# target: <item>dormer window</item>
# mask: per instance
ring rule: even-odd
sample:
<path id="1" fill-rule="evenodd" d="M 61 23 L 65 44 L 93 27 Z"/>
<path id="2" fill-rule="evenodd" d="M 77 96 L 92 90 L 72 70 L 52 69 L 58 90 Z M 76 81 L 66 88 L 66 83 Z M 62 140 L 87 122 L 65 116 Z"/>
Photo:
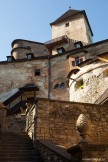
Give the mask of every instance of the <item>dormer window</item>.
<path id="1" fill-rule="evenodd" d="M 65 27 L 68 27 L 69 26 L 69 22 L 65 24 Z"/>
<path id="2" fill-rule="evenodd" d="M 75 59 L 76 60 L 72 61 L 72 66 L 77 66 L 81 63 L 83 62 L 83 58 L 75 57 Z"/>
<path id="3" fill-rule="evenodd" d="M 27 55 L 27 59 L 29 60 L 33 58 L 34 58 L 34 57 L 33 53 L 27 53 L 29 54 L 25 54 Z"/>
<path id="4" fill-rule="evenodd" d="M 10 62 L 14 61 L 15 60 L 13 56 L 7 56 L 7 61 Z"/>
<path id="5" fill-rule="evenodd" d="M 79 48 L 83 47 L 83 45 L 81 41 L 74 43 L 75 47 L 75 48 Z"/>
<path id="6" fill-rule="evenodd" d="M 57 49 L 58 54 L 60 54 L 66 51 L 65 50 L 63 47 L 61 47 Z"/>

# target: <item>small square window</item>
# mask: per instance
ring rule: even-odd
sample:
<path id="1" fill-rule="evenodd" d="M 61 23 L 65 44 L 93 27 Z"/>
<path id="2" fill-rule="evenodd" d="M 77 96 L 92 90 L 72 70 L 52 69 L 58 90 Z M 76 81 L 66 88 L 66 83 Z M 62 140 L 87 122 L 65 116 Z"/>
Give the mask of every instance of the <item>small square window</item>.
<path id="1" fill-rule="evenodd" d="M 74 61 L 72 61 L 72 66 L 77 66 L 81 63 L 83 62 L 83 58 L 76 57 Z"/>
<path id="2" fill-rule="evenodd" d="M 7 61 L 10 62 L 14 61 L 15 60 L 13 56 L 7 56 Z"/>
<path id="3" fill-rule="evenodd" d="M 25 54 L 27 55 L 27 59 L 29 60 L 33 58 L 34 58 L 34 57 L 33 53 L 27 53 L 29 54 Z"/>
<path id="4" fill-rule="evenodd" d="M 83 47 L 83 45 L 81 41 L 74 43 L 75 47 L 75 48 L 79 48 Z"/>
<path id="5" fill-rule="evenodd" d="M 39 76 L 40 74 L 40 69 L 35 69 L 35 76 Z"/>
<path id="6" fill-rule="evenodd" d="M 72 66 L 76 66 L 76 62 L 74 61 L 72 61 Z"/>
<path id="7" fill-rule="evenodd" d="M 62 47 L 57 49 L 58 54 L 65 52 L 65 49 Z"/>
<path id="8" fill-rule="evenodd" d="M 83 58 L 81 58 L 80 61 L 81 64 L 83 62 Z"/>
<path id="9" fill-rule="evenodd" d="M 32 57 L 33 56 L 29 55 L 28 54 L 27 59 L 32 59 Z"/>
<path id="10" fill-rule="evenodd" d="M 66 22 L 65 27 L 68 27 L 69 25 L 69 23 L 67 23 Z"/>

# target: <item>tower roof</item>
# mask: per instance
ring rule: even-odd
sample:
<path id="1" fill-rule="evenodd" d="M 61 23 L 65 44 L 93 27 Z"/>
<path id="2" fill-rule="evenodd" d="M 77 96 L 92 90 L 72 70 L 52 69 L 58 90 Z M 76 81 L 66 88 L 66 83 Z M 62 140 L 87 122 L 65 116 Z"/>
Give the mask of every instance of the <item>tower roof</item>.
<path id="1" fill-rule="evenodd" d="M 49 25 L 53 25 L 63 21 L 64 20 L 75 15 L 80 13 L 81 11 L 70 9 L 61 16 Z"/>
<path id="2" fill-rule="evenodd" d="M 83 10 L 77 10 L 69 9 L 68 11 L 64 13 L 64 14 L 54 21 L 55 22 L 50 23 L 51 26 L 59 23 L 67 19 L 75 16 L 79 14 L 83 14 L 86 20 L 91 32 L 91 33 L 93 37 L 93 33 L 89 22 L 85 11 Z"/>

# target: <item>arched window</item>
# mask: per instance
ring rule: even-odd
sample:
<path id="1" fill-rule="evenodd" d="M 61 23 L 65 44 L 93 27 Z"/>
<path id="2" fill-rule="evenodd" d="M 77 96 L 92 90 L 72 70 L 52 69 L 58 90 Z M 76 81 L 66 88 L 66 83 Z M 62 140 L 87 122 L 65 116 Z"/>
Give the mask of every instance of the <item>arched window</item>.
<path id="1" fill-rule="evenodd" d="M 54 89 L 61 89 L 66 87 L 66 82 L 63 82 L 55 84 Z"/>
<path id="2" fill-rule="evenodd" d="M 54 89 L 58 89 L 59 88 L 59 84 L 56 84 L 54 87 Z"/>
<path id="3" fill-rule="evenodd" d="M 63 81 L 60 85 L 60 88 L 64 88 L 66 85 Z"/>

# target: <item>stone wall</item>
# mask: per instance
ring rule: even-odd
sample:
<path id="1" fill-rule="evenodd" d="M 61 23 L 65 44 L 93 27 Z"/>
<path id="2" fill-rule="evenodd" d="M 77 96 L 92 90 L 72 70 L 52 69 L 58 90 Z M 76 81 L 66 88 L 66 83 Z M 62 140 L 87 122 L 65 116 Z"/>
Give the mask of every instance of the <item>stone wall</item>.
<path id="1" fill-rule="evenodd" d="M 0 108 L 0 132 L 12 132 L 16 133 L 25 132 L 26 124 L 26 118 L 24 114 L 23 115 L 19 114 L 15 115 L 7 116 L 7 113 L 6 108 Z"/>
<path id="2" fill-rule="evenodd" d="M 51 141 L 47 140 L 37 140 L 36 143 L 37 149 L 41 155 L 41 156 L 44 160 L 46 162 L 73 162 L 71 161 L 76 162 L 74 161 L 78 162 L 77 159 L 73 158 L 73 160 L 70 155 L 67 153 L 65 148 L 63 147 L 61 147 L 55 144 Z"/>
<path id="3" fill-rule="evenodd" d="M 10 97 L 9 95 L 12 95 L 16 90 L 17 89 L 29 83 L 34 83 L 39 89 L 38 93 L 37 91 L 37 96 L 41 97 L 48 98 L 48 91 L 50 91 L 50 93 L 49 95 L 51 99 L 68 100 L 69 100 L 69 88 L 66 83 L 67 83 L 67 81 L 66 77 L 68 74 L 71 68 L 71 61 L 70 63 L 68 58 L 67 60 L 67 55 L 71 54 L 72 53 L 67 53 L 67 54 L 56 56 L 51 57 L 50 60 L 50 66 L 47 58 L 45 59 L 41 58 L 37 60 L 36 59 L 28 61 L 26 59 L 24 60 L 9 62 L 1 62 L 0 65 L 0 72 L 1 76 L 0 83 L 0 100 L 5 98 L 5 96 Z M 101 43 L 92 47 L 86 47 L 86 49 L 90 55 L 101 54 L 99 53 L 108 51 L 108 45 L 107 41 L 102 43 Z M 35 69 L 40 69 L 40 76 L 35 76 L 34 73 Z M 62 88 L 55 88 L 53 87 L 57 84 L 61 85 L 59 84 L 64 83 L 64 88 L 62 85 Z M 50 87 L 48 86 L 48 82 L 50 76 Z M 98 66 L 93 63 L 92 67 L 93 66 Z M 75 54 L 70 55 L 74 57 L 75 57 Z M 85 66 L 85 70 L 86 68 L 88 66 Z"/>
<path id="4" fill-rule="evenodd" d="M 37 139 L 50 139 L 55 142 L 61 145 L 68 147 L 70 147 L 80 142 L 81 138 L 77 130 L 76 129 L 76 121 L 80 114 L 85 114 L 89 122 L 89 132 L 86 139 L 88 143 L 95 144 L 107 144 L 108 142 L 107 129 L 108 131 L 108 117 L 107 113 L 108 113 L 108 106 L 89 104 L 70 102 L 57 101 L 51 100 L 39 99 L 38 104 L 37 124 Z"/>
<path id="5" fill-rule="evenodd" d="M 104 144 L 93 144 L 84 143 L 80 144 L 80 145 L 82 152 L 82 161 L 86 161 L 85 162 L 89 161 L 94 162 L 98 161 L 99 162 L 104 162 L 102 161 L 107 162 L 108 160 L 107 161 L 108 157 L 108 143 Z"/>
<path id="6" fill-rule="evenodd" d="M 40 56 L 44 56 L 49 54 L 48 50 L 43 43 L 33 42 L 34 41 L 20 40 L 14 40 L 12 44 L 12 55 L 13 55 L 15 59 L 21 59 L 26 58 L 26 54 L 29 53 L 33 53 L 35 57 Z"/>
<path id="7" fill-rule="evenodd" d="M 58 53 L 57 49 L 63 47 L 65 51 L 67 51 L 75 49 L 74 41 L 72 40 L 68 40 L 68 43 L 60 44 L 59 44 L 52 49 L 52 55 L 58 54 Z"/>
<path id="8" fill-rule="evenodd" d="M 13 62 L 7 63 L 9 62 L 2 64 L 1 62 L 0 67 L 0 72 L 1 76 L 0 83 L 0 99 L 2 100 L 4 99 L 5 101 L 5 97 L 9 98 L 14 91 L 16 92 L 16 88 L 17 89 L 31 83 L 31 84 L 35 84 L 39 89 L 39 90 L 36 95 L 42 97 L 42 96 L 47 98 L 48 96 L 48 60 L 43 60 L 45 61 L 39 60 L 34 60 L 32 61 L 27 61 L 17 62 Z M 35 71 L 36 69 L 40 69 L 40 74 L 39 76 L 35 76 Z"/>
<path id="9" fill-rule="evenodd" d="M 70 84 L 69 82 L 70 90 L 70 101 L 81 102 L 91 103 L 95 103 L 98 99 L 105 91 L 108 87 L 108 63 L 106 62 L 100 61 L 98 60 L 92 63 L 89 63 L 85 65 L 80 66 L 80 70 L 77 74 L 73 74 L 69 77 L 74 79 L 74 81 L 70 79 Z M 107 57 L 103 57 L 102 55 L 102 58 L 107 59 Z"/>
<path id="10" fill-rule="evenodd" d="M 59 56 L 51 59 L 51 64 L 50 68 L 51 70 L 51 77 L 50 92 L 51 90 L 50 97 L 52 99 L 65 100 L 69 100 L 69 90 L 67 82 L 67 78 L 66 77 L 69 71 L 69 63 L 67 59 L 66 60 L 66 55 L 62 56 Z M 64 83 L 64 86 L 60 87 L 61 86 L 57 87 L 54 87 L 58 84 L 61 85 L 59 84 Z"/>
<path id="11" fill-rule="evenodd" d="M 25 115 L 17 114 L 19 115 L 5 116 L 5 122 L 4 120 L 5 123 L 4 128 L 5 132 L 9 132 L 18 133 L 25 132 L 26 124 L 26 116 Z"/>

